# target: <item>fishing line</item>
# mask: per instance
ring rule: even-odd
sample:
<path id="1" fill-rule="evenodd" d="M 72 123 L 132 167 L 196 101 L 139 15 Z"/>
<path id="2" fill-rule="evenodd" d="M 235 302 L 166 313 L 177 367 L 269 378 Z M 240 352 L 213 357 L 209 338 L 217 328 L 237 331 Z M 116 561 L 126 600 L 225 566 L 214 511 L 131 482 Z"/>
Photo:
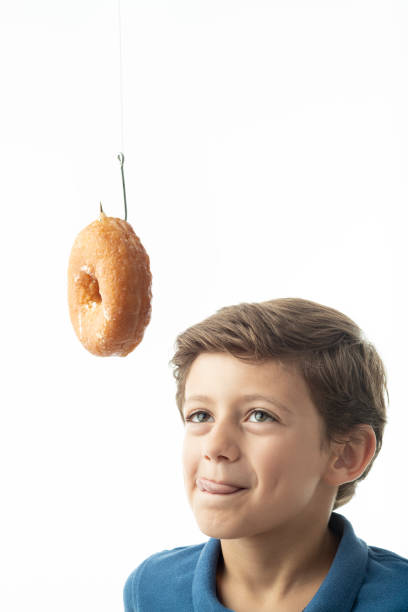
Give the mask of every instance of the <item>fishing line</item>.
<path id="1" fill-rule="evenodd" d="M 118 22 L 119 44 L 119 80 L 120 84 L 119 88 L 120 92 L 120 122 L 121 144 L 122 152 L 118 154 L 117 159 L 119 160 L 120 164 L 122 180 L 123 193 L 125 213 L 125 221 L 127 221 L 127 209 L 126 194 L 124 172 L 123 166 L 125 158 L 123 153 L 124 149 L 124 122 L 123 81 L 123 65 L 122 42 L 122 30 L 121 7 L 121 0 L 118 0 Z"/>
<path id="2" fill-rule="evenodd" d="M 124 152 L 124 127 L 123 94 L 123 65 L 122 42 L 122 30 L 121 7 L 121 0 L 118 0 L 118 23 L 119 45 L 119 70 L 120 92 L 120 109 L 121 143 L 121 148 Z"/>

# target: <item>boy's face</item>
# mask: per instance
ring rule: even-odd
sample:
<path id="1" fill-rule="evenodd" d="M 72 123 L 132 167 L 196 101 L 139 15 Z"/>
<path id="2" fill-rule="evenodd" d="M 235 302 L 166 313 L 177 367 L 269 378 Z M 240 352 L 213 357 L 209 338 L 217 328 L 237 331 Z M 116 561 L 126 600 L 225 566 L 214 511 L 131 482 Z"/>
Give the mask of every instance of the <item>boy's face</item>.
<path id="1" fill-rule="evenodd" d="M 185 418 L 197 413 L 191 422 L 186 422 L 182 456 L 184 481 L 189 501 L 201 531 L 210 537 L 221 538 L 237 538 L 264 533 L 299 520 L 305 524 L 323 514 L 328 516 L 335 489 L 324 481 L 329 455 L 320 450 L 322 421 L 309 395 L 305 381 L 295 370 L 274 360 L 261 365 L 248 364 L 224 353 L 203 353 L 196 358 L 187 377 L 183 410 Z M 245 488 L 241 492 L 225 495 L 202 492 L 195 481 L 201 477 L 220 482 L 231 483 Z M 272 397 L 289 410 L 262 399 L 244 400 L 243 396 L 254 394 Z M 206 395 L 209 399 L 187 401 L 194 395 Z"/>

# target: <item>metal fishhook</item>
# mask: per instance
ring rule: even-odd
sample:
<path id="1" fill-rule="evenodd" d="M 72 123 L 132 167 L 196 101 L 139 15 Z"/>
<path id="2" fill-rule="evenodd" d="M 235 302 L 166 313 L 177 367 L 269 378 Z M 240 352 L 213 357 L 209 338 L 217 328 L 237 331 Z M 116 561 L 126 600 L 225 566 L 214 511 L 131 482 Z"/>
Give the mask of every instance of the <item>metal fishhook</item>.
<path id="1" fill-rule="evenodd" d="M 127 209 L 126 194 L 125 183 L 123 166 L 124 162 L 124 155 L 123 153 L 119 153 L 117 157 L 121 164 L 122 185 L 123 187 L 124 204 L 125 210 L 125 221 L 127 221 Z"/>

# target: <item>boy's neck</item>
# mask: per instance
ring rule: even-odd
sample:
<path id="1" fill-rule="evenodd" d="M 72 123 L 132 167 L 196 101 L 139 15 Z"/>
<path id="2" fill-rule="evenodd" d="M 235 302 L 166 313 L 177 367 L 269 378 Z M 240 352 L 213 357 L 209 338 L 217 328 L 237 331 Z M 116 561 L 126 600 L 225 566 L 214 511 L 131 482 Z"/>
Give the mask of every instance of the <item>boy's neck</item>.
<path id="1" fill-rule="evenodd" d="M 320 524 L 306 525 L 287 530 L 274 540 L 263 535 L 261 540 L 254 538 L 247 538 L 221 541 L 221 552 L 217 569 L 217 596 L 223 605 L 238 612 L 254 609 L 261 611 L 264 606 L 266 610 L 277 609 L 282 610 L 303 609 L 313 597 L 328 573 L 336 553 L 340 539 L 327 525 L 327 521 Z"/>

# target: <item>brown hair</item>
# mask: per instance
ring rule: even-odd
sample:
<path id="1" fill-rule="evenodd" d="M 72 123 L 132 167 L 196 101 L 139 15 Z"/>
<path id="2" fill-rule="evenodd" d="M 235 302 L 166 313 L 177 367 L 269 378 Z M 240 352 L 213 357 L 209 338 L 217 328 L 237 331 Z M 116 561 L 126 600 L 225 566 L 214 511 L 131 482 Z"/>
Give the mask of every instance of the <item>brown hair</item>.
<path id="1" fill-rule="evenodd" d="M 281 298 L 258 303 L 245 303 L 224 307 L 203 321 L 190 327 L 178 335 L 175 344 L 175 354 L 170 362 L 177 385 L 176 403 L 184 424 L 183 409 L 186 380 L 192 364 L 196 357 L 202 352 L 225 352 L 247 362 L 260 363 L 273 359 L 294 364 L 305 379 L 313 401 L 324 423 L 324 433 L 322 447 L 332 441 L 345 442 L 354 427 L 360 424 L 371 424 L 376 436 L 376 450 L 372 460 L 361 475 L 354 481 L 340 485 L 333 506 L 333 510 L 346 503 L 353 497 L 357 483 L 365 478 L 381 448 L 386 416 L 385 393 L 389 402 L 385 367 L 373 344 L 366 340 L 361 329 L 348 317 L 335 309 L 310 301 L 298 298 Z"/>

